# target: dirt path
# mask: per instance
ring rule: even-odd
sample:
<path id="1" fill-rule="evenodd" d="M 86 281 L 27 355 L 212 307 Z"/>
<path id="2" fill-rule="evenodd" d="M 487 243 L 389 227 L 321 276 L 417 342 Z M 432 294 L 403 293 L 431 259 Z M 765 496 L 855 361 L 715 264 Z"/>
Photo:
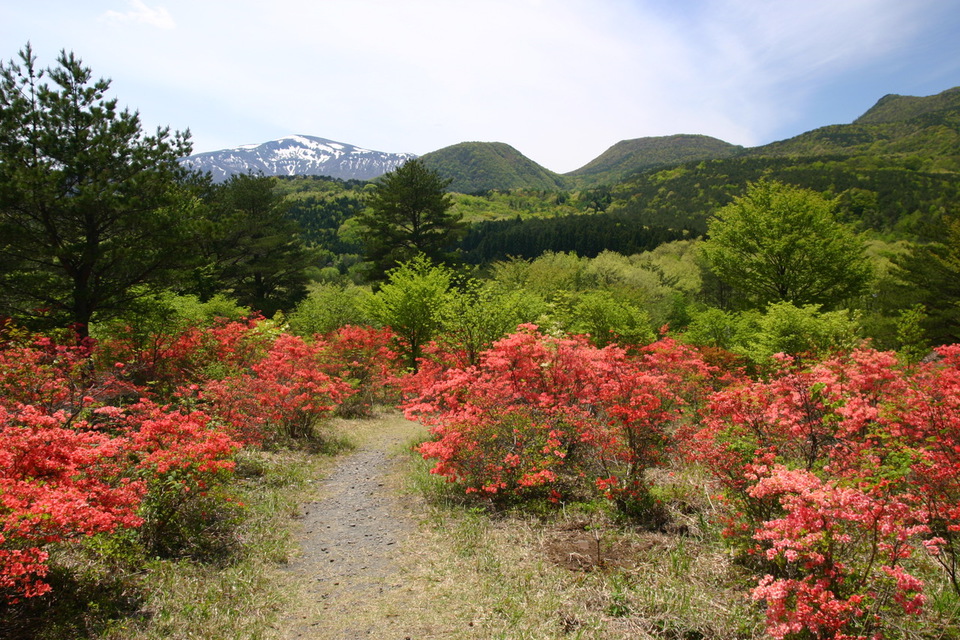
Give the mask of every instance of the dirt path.
<path id="1" fill-rule="evenodd" d="M 286 638 L 339 639 L 373 637 L 383 629 L 374 612 L 385 594 L 402 586 L 403 580 L 397 561 L 405 542 L 418 527 L 410 504 L 404 504 L 398 490 L 397 467 L 406 447 L 423 431 L 423 427 L 392 414 L 359 424 L 359 448 L 343 459 L 326 477 L 317 482 L 314 502 L 303 505 L 299 555 L 290 563 L 288 570 L 298 592 L 296 605 L 287 622 Z"/>

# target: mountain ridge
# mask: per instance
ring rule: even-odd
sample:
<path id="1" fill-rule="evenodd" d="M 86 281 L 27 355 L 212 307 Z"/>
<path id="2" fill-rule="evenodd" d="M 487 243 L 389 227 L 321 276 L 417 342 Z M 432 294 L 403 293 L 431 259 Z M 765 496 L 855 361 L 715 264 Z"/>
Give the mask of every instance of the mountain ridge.
<path id="1" fill-rule="evenodd" d="M 204 173 L 209 172 L 215 182 L 225 181 L 235 174 L 250 173 L 262 173 L 269 176 L 294 175 L 320 175 L 347 180 L 351 179 L 370 180 L 391 171 L 416 155 L 409 153 L 391 153 L 372 150 L 315 136 L 297 134 L 262 143 L 243 145 L 234 148 L 191 155 L 182 159 L 181 163 L 190 168 Z"/>
<path id="2" fill-rule="evenodd" d="M 835 197 L 840 218 L 864 228 L 927 240 L 936 239 L 938 219 L 960 214 L 960 101 L 960 87 L 931 96 L 920 98 L 887 95 L 852 124 L 821 127 L 781 141 L 747 149 L 735 156 L 681 164 L 639 173 L 613 186 L 613 198 L 608 210 L 625 215 L 642 216 L 649 224 L 692 229 L 694 233 L 704 233 L 708 216 L 743 191 L 748 183 L 763 179 L 778 180 Z"/>
<path id="3" fill-rule="evenodd" d="M 426 165 L 452 181 L 449 190 L 468 194 L 511 189 L 555 190 L 587 188 L 616 184 L 641 173 L 695 161 L 705 161 L 742 157 L 766 158 L 838 155 L 846 156 L 930 153 L 933 148 L 942 159 L 937 169 L 960 169 L 960 86 L 931 96 L 919 97 L 888 94 L 850 124 L 829 125 L 757 147 L 741 147 L 710 136 L 698 134 L 682 134 L 621 140 L 579 169 L 560 175 L 534 162 L 504 142 L 463 142 L 421 155 Z M 256 145 L 245 145 L 231 149 L 197 154 L 182 160 L 187 166 L 211 173 L 215 180 L 224 180 L 235 173 L 261 172 L 267 175 L 325 175 L 333 178 L 371 180 L 418 156 L 408 153 L 395 154 L 370 150 L 313 136 L 295 135 Z"/>

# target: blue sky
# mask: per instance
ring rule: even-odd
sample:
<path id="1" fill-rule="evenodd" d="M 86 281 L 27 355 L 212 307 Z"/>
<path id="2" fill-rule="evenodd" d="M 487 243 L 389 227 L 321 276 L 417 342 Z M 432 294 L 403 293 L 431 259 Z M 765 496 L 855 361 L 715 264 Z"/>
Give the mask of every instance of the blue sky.
<path id="1" fill-rule="evenodd" d="M 100 77 L 109 78 L 119 102 L 139 111 L 145 127 L 190 128 L 196 153 L 261 142 L 292 134 L 316 135 L 381 151 L 423 153 L 463 141 L 504 141 L 552 171 L 567 172 L 582 166 L 619 140 L 679 133 L 705 134 L 747 146 L 760 145 L 821 126 L 852 121 L 885 94 L 931 95 L 960 84 L 960 0 L 253 0 L 0 0 L 0 60 L 10 60 L 30 40 L 42 66 L 53 64 L 60 48 L 75 52 Z"/>

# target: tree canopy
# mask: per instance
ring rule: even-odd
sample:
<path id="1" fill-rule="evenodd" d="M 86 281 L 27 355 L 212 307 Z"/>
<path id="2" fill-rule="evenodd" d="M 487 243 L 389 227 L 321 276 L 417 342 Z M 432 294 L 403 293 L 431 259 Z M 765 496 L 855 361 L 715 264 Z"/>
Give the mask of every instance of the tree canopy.
<path id="1" fill-rule="evenodd" d="M 376 294 L 368 300 L 367 311 L 371 317 L 382 325 L 390 327 L 401 339 L 400 349 L 409 368 L 415 370 L 424 347 L 442 327 L 444 310 L 447 304 L 453 276 L 449 269 L 441 265 L 434 265 L 425 255 L 419 255 L 388 272 L 388 280 Z"/>
<path id="2" fill-rule="evenodd" d="M 462 233 L 463 225 L 458 215 L 451 213 L 452 199 L 445 191 L 448 182 L 429 169 L 417 158 L 386 174 L 373 187 L 365 208 L 357 217 L 365 249 L 366 259 L 372 263 L 372 277 L 382 279 L 388 270 L 419 255 L 424 256 L 436 263 L 448 262 L 451 257 L 450 251 Z"/>
<path id="3" fill-rule="evenodd" d="M 929 339 L 938 344 L 952 343 L 960 340 L 960 218 L 945 220 L 940 242 L 914 245 L 911 250 L 896 261 L 898 277 L 906 284 L 902 296 L 901 309 L 912 303 L 922 304 L 924 313 L 923 324 Z"/>
<path id="4" fill-rule="evenodd" d="M 870 275 L 870 268 L 864 254 L 865 247 L 861 238 L 834 218 L 834 204 L 815 192 L 774 181 L 760 181 L 749 185 L 745 194 L 719 210 L 709 222 L 708 237 L 703 248 L 711 266 L 718 276 L 743 296 L 748 306 L 762 307 L 771 302 L 789 302 L 799 306 L 811 304 L 834 306 L 863 292 Z"/>
<path id="5" fill-rule="evenodd" d="M 19 62 L 0 63 L 0 266 L 0 313 L 28 319 L 44 315 L 58 325 L 72 324 L 85 336 L 92 317 L 120 311 L 153 286 L 163 283 L 185 253 L 183 220 L 189 218 L 194 200 L 185 194 L 186 174 L 177 159 L 190 153 L 189 132 L 170 134 L 169 129 L 158 129 L 154 135 L 142 134 L 138 113 L 118 109 L 116 99 L 108 99 L 109 80 L 93 80 L 90 69 L 71 53 L 61 52 L 55 66 L 41 71 L 29 44 L 19 53 Z"/>
<path id="6" fill-rule="evenodd" d="M 302 242 L 299 224 L 289 215 L 289 204 L 274 190 L 275 180 L 269 177 L 239 174 L 220 184 L 213 185 L 205 198 L 204 217 L 198 221 L 197 251 L 201 264 L 195 273 L 197 292 L 203 300 L 218 292 L 228 292 L 241 304 L 271 316 L 278 310 L 291 308 L 306 295 L 307 269 L 312 262 L 311 253 Z"/>

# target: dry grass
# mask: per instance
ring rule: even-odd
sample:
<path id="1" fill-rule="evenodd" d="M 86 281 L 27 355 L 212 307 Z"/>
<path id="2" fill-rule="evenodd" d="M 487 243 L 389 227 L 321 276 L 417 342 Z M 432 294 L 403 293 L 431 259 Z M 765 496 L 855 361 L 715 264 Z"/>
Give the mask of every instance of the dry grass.
<path id="1" fill-rule="evenodd" d="M 437 479 L 427 474 L 423 463 L 410 457 L 407 469 L 397 477 L 422 519 L 419 534 L 404 545 L 401 572 L 377 601 L 360 604 L 351 619 L 332 622 L 346 629 L 369 629 L 371 636 L 425 638 L 571 638 L 594 639 L 647 638 L 761 638 L 762 621 L 759 610 L 746 598 L 743 578 L 718 546 L 693 537 L 634 531 L 617 526 L 599 512 L 568 513 L 546 522 L 534 516 L 493 514 L 458 504 Z M 581 558 L 580 564 L 559 562 L 566 544 L 568 553 Z M 574 543 L 590 542 L 586 550 Z"/>
<path id="2" fill-rule="evenodd" d="M 422 461 L 410 459 L 407 475 L 407 491 L 422 497 L 424 517 L 417 545 L 407 548 L 405 593 L 397 596 L 396 615 L 419 619 L 418 638 L 570 638 L 616 640 L 629 638 L 748 640 L 765 638 L 763 609 L 748 596 L 755 579 L 748 569 L 733 561 L 711 520 L 718 506 L 710 495 L 707 481 L 693 469 L 659 470 L 650 477 L 671 516 L 664 532 L 645 531 L 612 520 L 593 504 L 554 515 L 491 512 L 461 503 L 454 491 L 428 474 Z M 917 571 L 928 579 L 929 606 L 922 617 L 905 616 L 894 607 L 884 613 L 885 638 L 908 640 L 960 639 L 960 604 L 928 557 L 916 557 Z"/>
<path id="3" fill-rule="evenodd" d="M 328 455 L 319 455 L 312 450 L 350 448 L 348 438 L 328 436 L 301 450 L 245 451 L 238 458 L 236 481 L 224 489 L 235 500 L 245 504 L 242 524 L 228 533 L 236 539 L 223 541 L 229 553 L 214 560 L 146 557 L 134 534 L 95 537 L 80 544 L 62 545 L 51 550 L 53 595 L 0 608 L 0 636 L 6 640 L 23 639 L 71 640 L 81 638 L 112 640 L 277 638 L 283 612 L 290 606 L 289 595 L 279 577 L 283 563 L 295 549 L 290 520 L 317 476 L 334 460 Z"/>
<path id="4" fill-rule="evenodd" d="M 282 566 L 295 549 L 291 526 L 293 516 L 309 491 L 312 481 L 332 462 L 331 458 L 303 451 L 249 452 L 244 453 L 238 461 L 238 498 L 249 506 L 247 520 L 238 532 L 243 552 L 234 562 L 221 566 L 184 561 L 157 561 L 148 566 L 149 574 L 144 583 L 146 595 L 139 618 L 120 622 L 101 636 L 106 640 L 120 640 L 248 638 L 252 640 L 282 637 L 279 631 L 284 613 L 291 605 L 291 597 L 282 580 Z"/>
<path id="5" fill-rule="evenodd" d="M 48 621 L 17 636 L 13 627 L 0 628 L 4 638 L 95 638 L 109 640 L 202 638 L 206 639 L 343 638 L 348 637 L 518 639 L 573 638 L 587 640 L 652 639 L 699 640 L 750 640 L 763 638 L 763 610 L 747 596 L 752 576 L 730 558 L 709 518 L 716 507 L 703 480 L 688 470 L 660 471 L 652 478 L 670 513 L 672 523 L 661 532 L 644 531 L 615 521 L 597 505 L 578 505 L 553 514 L 498 513 L 463 502 L 451 487 L 427 472 L 427 464 L 407 452 L 413 442 L 394 448 L 398 463 L 389 482 L 414 519 L 413 535 L 399 547 L 398 570 L 372 598 L 368 590 L 342 596 L 334 613 L 301 598 L 303 586 L 283 565 L 295 550 L 298 505 L 311 499 L 314 483 L 336 459 L 306 451 L 248 452 L 239 460 L 239 497 L 250 505 L 249 516 L 239 534 L 243 553 L 220 567 L 183 560 L 148 560 L 140 575 L 113 574 L 110 565 L 88 567 L 89 588 L 48 615 Z M 960 606 L 951 590 L 932 591 L 930 611 L 922 620 L 894 619 L 886 637 L 912 640 L 958 638 Z M 338 450 L 417 430 L 394 413 L 367 420 L 341 420 L 329 425 L 338 438 L 327 437 L 328 449 Z M 308 618 L 315 622 L 309 635 L 295 635 L 290 620 Z M 66 554 L 63 563 L 83 564 L 84 556 Z"/>

